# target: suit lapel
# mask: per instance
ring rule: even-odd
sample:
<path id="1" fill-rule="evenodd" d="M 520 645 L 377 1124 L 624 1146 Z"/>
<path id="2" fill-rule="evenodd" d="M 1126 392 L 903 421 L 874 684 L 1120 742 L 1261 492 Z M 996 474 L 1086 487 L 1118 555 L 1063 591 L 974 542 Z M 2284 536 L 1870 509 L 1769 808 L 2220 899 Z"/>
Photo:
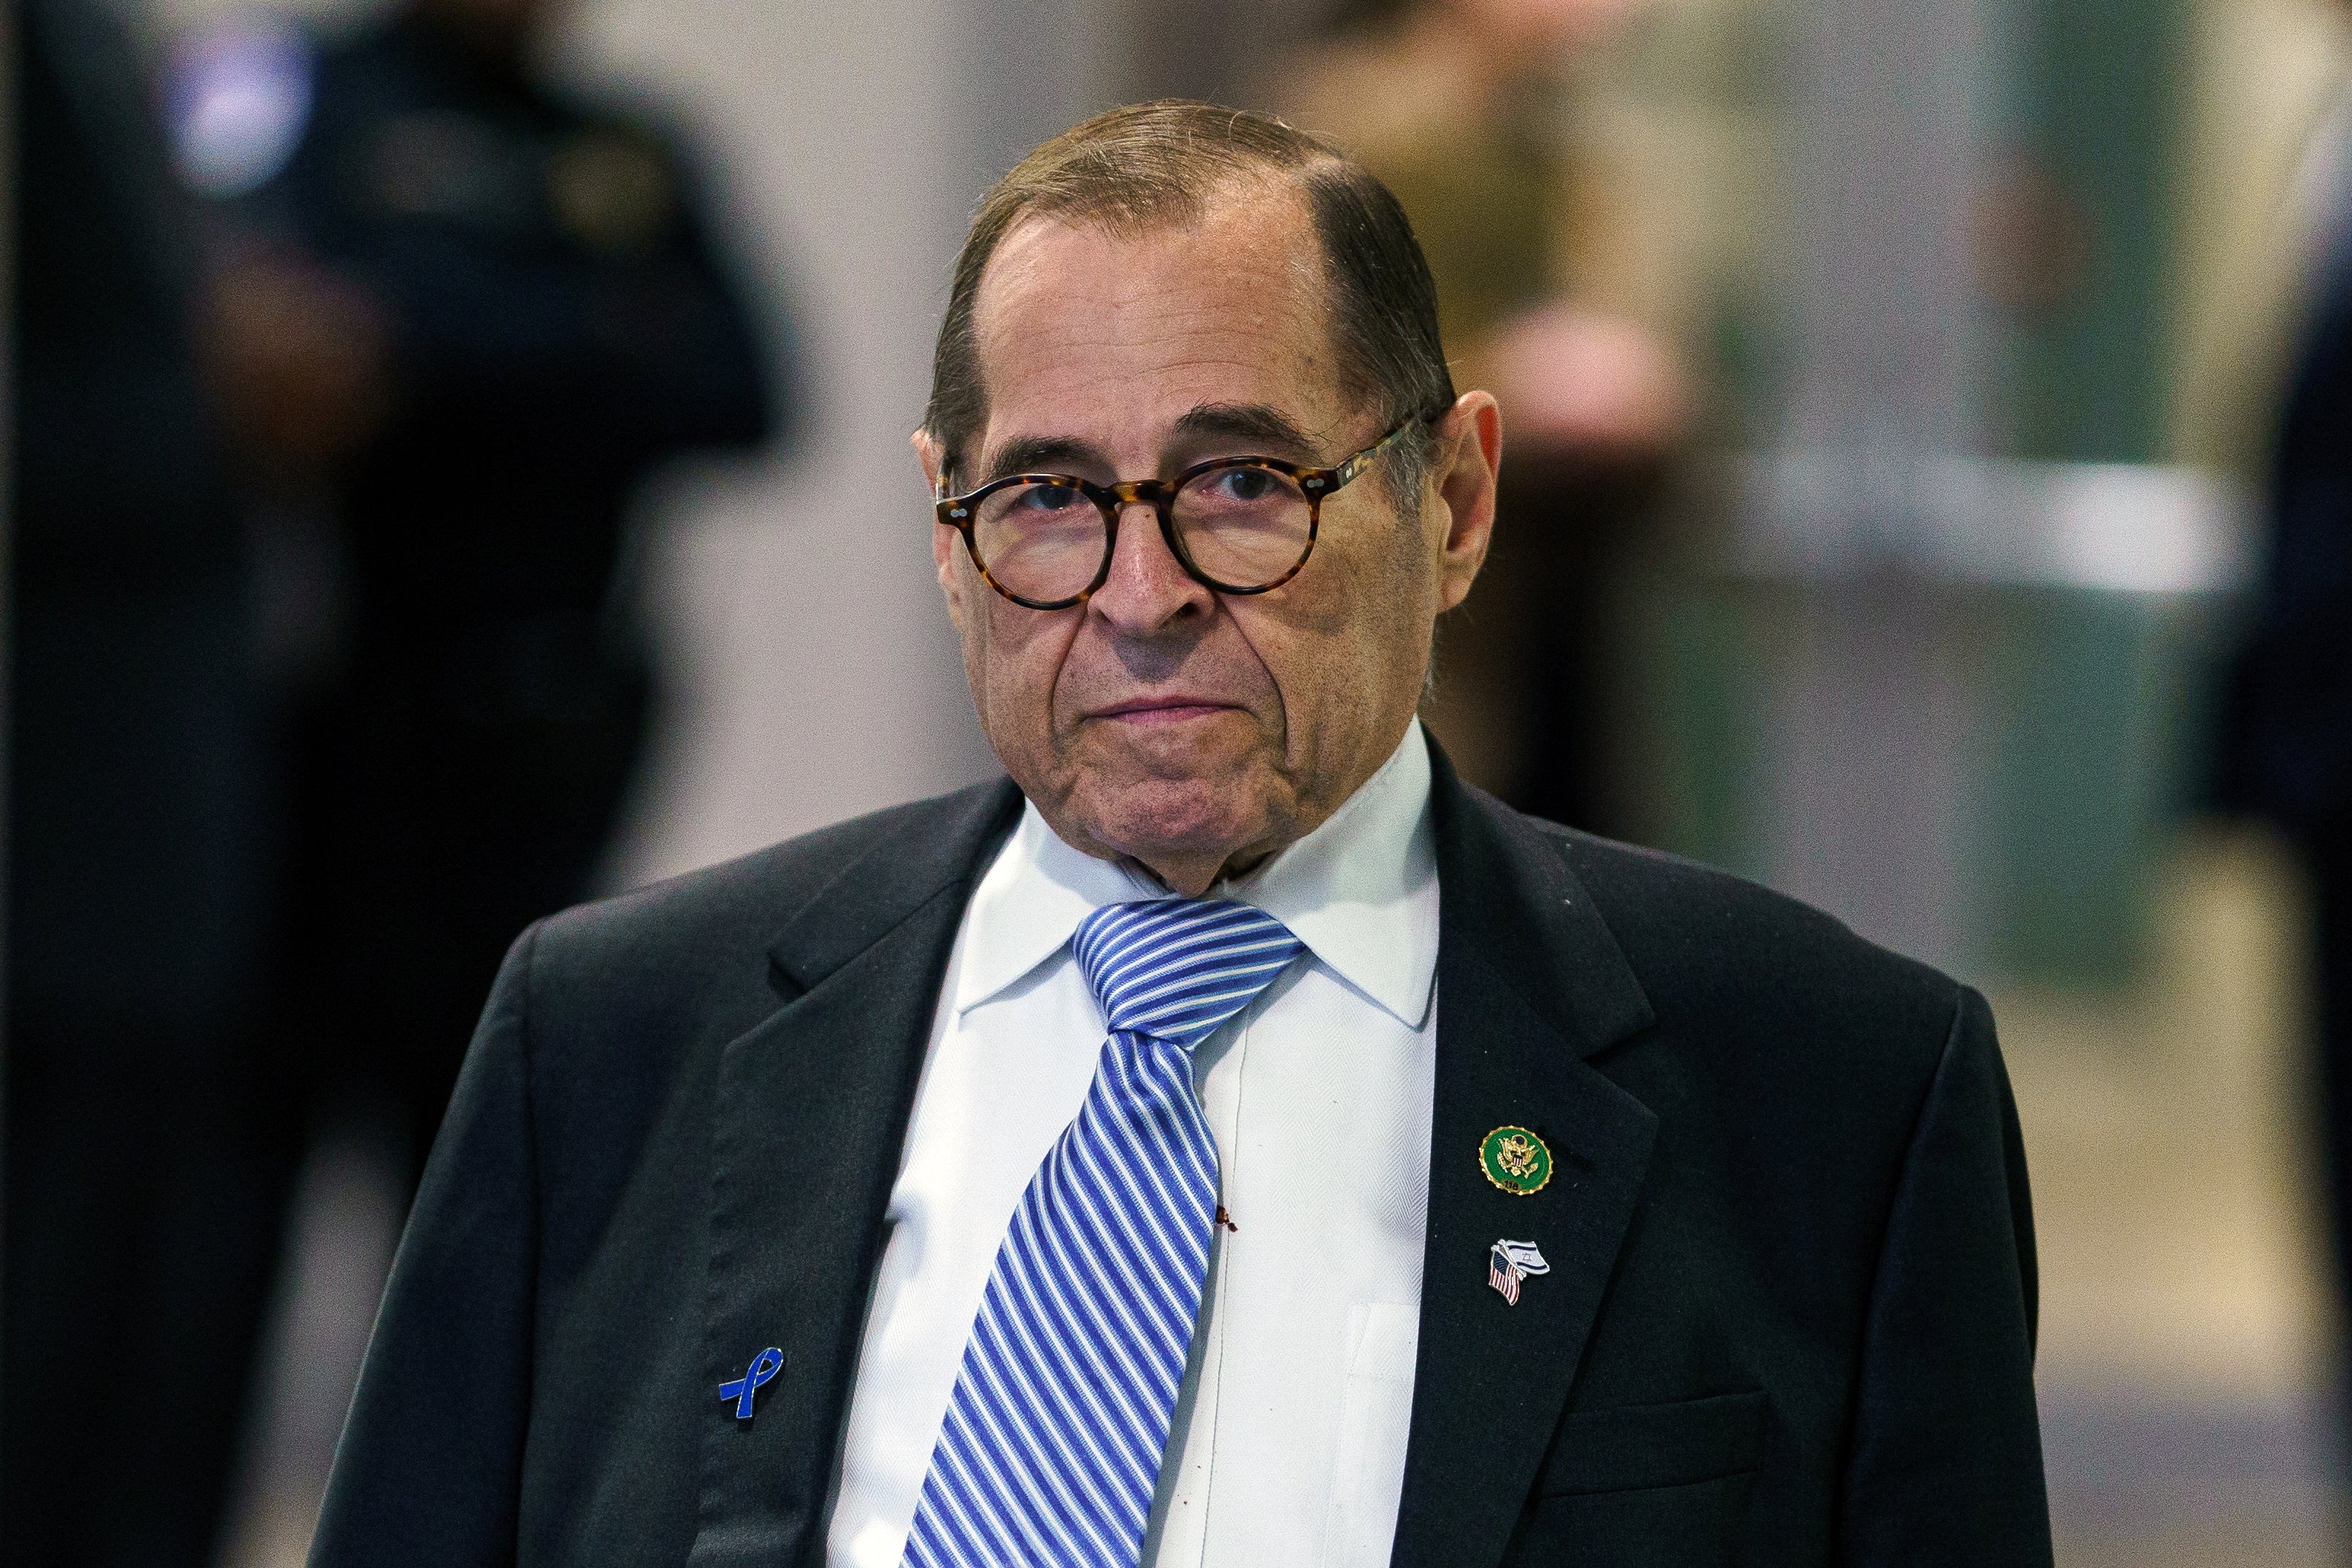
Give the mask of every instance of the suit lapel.
<path id="1" fill-rule="evenodd" d="M 792 920 L 767 954 L 788 1004 L 724 1048 L 719 1069 L 712 1143 L 705 1381 L 709 1391 L 699 1525 L 689 1560 L 698 1568 L 815 1561 L 887 1208 L 946 963 L 972 884 L 1017 815 L 1020 795 L 1006 780 L 952 799 L 934 833 L 891 837 L 842 872 Z M 716 1393 L 772 1345 L 783 1352 L 782 1370 L 758 1393 L 753 1418 L 740 1421 Z"/>
<path id="2" fill-rule="evenodd" d="M 1397 1564 L 1493 1564 L 1500 1557 L 1560 1414 L 1640 1191 L 1656 1127 L 1655 1115 L 1582 1059 L 1651 1024 L 1650 1008 L 1617 945 L 1550 837 L 1461 782 L 1437 754 L 1432 797 L 1438 840 L 1442 909 L 1429 1217 L 1413 1408 L 1393 1562 Z M 1505 1124 L 1534 1130 L 1552 1152 L 1555 1173 L 1543 1190 L 1521 1197 L 1496 1188 L 1480 1170 L 1480 1142 Z M 1527 1280 L 1516 1307 L 1487 1285 L 1487 1252 L 1498 1238 L 1536 1242 L 1551 1271 Z"/>

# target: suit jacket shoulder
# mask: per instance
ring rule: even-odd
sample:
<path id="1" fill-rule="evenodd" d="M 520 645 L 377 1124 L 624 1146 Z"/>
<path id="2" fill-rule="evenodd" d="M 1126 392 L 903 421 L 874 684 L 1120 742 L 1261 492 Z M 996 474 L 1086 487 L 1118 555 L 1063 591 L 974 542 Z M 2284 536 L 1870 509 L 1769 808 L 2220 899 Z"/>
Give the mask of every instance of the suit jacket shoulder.
<path id="1" fill-rule="evenodd" d="M 1018 794 L 1001 781 L 845 820 L 730 861 L 563 911 L 542 921 L 517 945 L 523 957 L 522 1009 L 539 1110 L 551 1133 L 548 1157 L 584 1156 L 580 1180 L 598 1194 L 628 1168 L 625 1154 L 649 1129 L 650 1113 L 678 1089 L 682 1057 L 713 1051 L 773 1015 L 927 901 L 956 889 L 984 862 L 984 848 L 1017 816 Z"/>
<path id="2" fill-rule="evenodd" d="M 604 1010 L 639 998 L 663 1012 L 665 1032 L 677 1028 L 677 1005 L 706 1006 L 713 996 L 743 991 L 747 976 L 761 982 L 751 1004 L 770 1011 L 821 977 L 793 939 L 803 917 L 822 900 L 836 940 L 820 942 L 815 963 L 847 942 L 873 939 L 894 920 L 972 870 L 973 856 L 1017 816 L 1019 795 L 1003 779 L 945 795 L 890 807 L 833 825 L 733 859 L 561 912 L 541 921 L 532 935 L 533 1005 L 559 1007 L 573 997 Z"/>
<path id="3" fill-rule="evenodd" d="M 1772 1071 L 1835 1082 L 1846 1095 L 1877 1079 L 1895 1093 L 1924 1094 L 1954 1028 L 1964 988 L 1942 972 L 1868 942 L 1829 913 L 1732 874 L 1674 856 L 1539 822 L 1532 824 L 1553 843 L 1592 899 L 1644 989 L 1661 1028 L 1692 1026 L 1769 1047 Z"/>

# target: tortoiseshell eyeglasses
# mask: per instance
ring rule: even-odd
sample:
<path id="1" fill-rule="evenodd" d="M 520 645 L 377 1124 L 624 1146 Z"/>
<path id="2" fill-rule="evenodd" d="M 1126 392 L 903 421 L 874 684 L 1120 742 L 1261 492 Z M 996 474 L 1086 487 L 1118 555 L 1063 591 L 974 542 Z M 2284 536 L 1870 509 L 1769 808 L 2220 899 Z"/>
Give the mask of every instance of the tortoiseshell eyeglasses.
<path id="1" fill-rule="evenodd" d="M 1151 505 L 1170 552 L 1191 578 L 1221 594 L 1244 595 L 1265 593 L 1290 581 L 1304 566 L 1317 540 L 1320 503 L 1371 467 L 1392 444 L 1425 421 L 1417 415 L 1332 468 L 1310 468 L 1271 458 L 1249 456 L 1220 458 L 1190 467 L 1168 480 L 1144 479 L 1101 485 L 1075 476 L 1026 473 L 1000 477 L 961 496 L 935 498 L 937 521 L 960 531 L 974 564 L 993 589 L 1019 605 L 1055 611 L 1086 602 L 1108 578 L 1121 509 L 1136 502 Z"/>

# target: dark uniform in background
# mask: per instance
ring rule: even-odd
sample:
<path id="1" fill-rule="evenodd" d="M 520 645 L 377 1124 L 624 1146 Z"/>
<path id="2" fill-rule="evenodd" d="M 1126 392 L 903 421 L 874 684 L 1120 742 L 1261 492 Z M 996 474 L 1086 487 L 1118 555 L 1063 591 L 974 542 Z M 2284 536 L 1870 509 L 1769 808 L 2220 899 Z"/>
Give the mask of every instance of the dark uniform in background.
<path id="1" fill-rule="evenodd" d="M 216 1550 L 254 1356 L 300 1159 L 318 1119 L 365 1102 L 395 1124 L 420 1163 L 504 948 L 529 921 L 584 896 L 646 735 L 652 683 L 624 605 L 623 526 L 633 492 L 655 464 L 689 447 L 757 443 L 773 430 L 764 355 L 713 255 L 685 170 L 664 137 L 622 116 L 565 103 L 526 80 L 520 61 L 541 8 L 526 0 L 426 0 L 373 35 L 256 73 L 223 54 L 234 102 L 268 87 L 291 117 L 267 169 L 208 188 L 204 110 L 169 91 L 183 173 L 218 200 L 198 208 L 175 184 L 136 61 L 88 0 L 24 0 L 10 773 L 5 1364 L 0 1368 L 0 1563 L 207 1568 Z"/>
<path id="2" fill-rule="evenodd" d="M 249 1327 L 278 1242 L 274 1143 L 282 1121 L 255 1053 L 271 816 L 263 699 L 251 658 L 251 597 L 226 459 L 208 416 L 192 331 L 199 268 L 166 156 L 129 45 L 89 0 L 25 0 L 9 7 L 18 46 L 8 574 L 5 1294 L 0 1294 L 0 1561 L 19 1568 L 80 1563 L 170 1567 L 205 1563 L 246 1377 Z"/>
<path id="3" fill-rule="evenodd" d="M 2320 1060 L 2329 1200 L 2342 1300 L 2352 1302 L 2352 185 L 2334 191 L 2308 316 L 2297 350 L 2274 454 L 2271 485 L 2272 548 L 2253 628 L 2235 674 L 2221 762 L 2225 802 L 2265 815 L 2286 833 L 2306 865 L 2315 902 Z"/>
<path id="4" fill-rule="evenodd" d="M 329 1094 L 386 1097 L 419 1165 L 504 948 L 528 921 L 585 896 L 647 731 L 649 670 L 617 595 L 628 502 L 651 466 L 686 448 L 761 441 L 772 428 L 761 351 L 710 247 L 687 174 L 667 141 L 645 124 L 562 100 L 526 79 L 520 60 L 541 7 L 488 2 L 424 5 L 318 59 L 310 122 L 284 172 L 236 203 L 233 297 L 258 306 L 239 327 L 258 390 L 239 426 L 269 448 L 272 397 L 300 393 L 300 375 L 271 388 L 272 310 L 315 308 L 362 351 L 326 377 L 348 405 L 339 437 L 289 432 L 331 524 L 342 585 L 341 630 L 326 676 L 299 702 L 287 1037 Z"/>

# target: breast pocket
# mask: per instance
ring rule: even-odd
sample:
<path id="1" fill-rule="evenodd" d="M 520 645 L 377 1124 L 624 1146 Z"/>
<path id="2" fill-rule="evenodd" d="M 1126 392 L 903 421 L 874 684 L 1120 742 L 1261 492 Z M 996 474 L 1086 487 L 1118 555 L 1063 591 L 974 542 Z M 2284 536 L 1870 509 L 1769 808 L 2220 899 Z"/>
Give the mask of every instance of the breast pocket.
<path id="1" fill-rule="evenodd" d="M 1766 1394 L 1756 1391 L 1672 1404 L 1570 1413 L 1560 1424 L 1507 1561 L 1518 1564 L 1572 1563 L 1580 1568 L 1716 1568 L 1733 1562 L 1755 1477 L 1763 1461 L 1768 1408 Z"/>
<path id="2" fill-rule="evenodd" d="M 1420 1311 L 1416 1304 L 1358 1303 L 1349 1307 L 1344 1342 L 1348 1372 L 1340 1407 L 1336 1459 L 1321 1560 L 1323 1568 L 1383 1568 L 1391 1559 L 1410 1422 Z"/>

